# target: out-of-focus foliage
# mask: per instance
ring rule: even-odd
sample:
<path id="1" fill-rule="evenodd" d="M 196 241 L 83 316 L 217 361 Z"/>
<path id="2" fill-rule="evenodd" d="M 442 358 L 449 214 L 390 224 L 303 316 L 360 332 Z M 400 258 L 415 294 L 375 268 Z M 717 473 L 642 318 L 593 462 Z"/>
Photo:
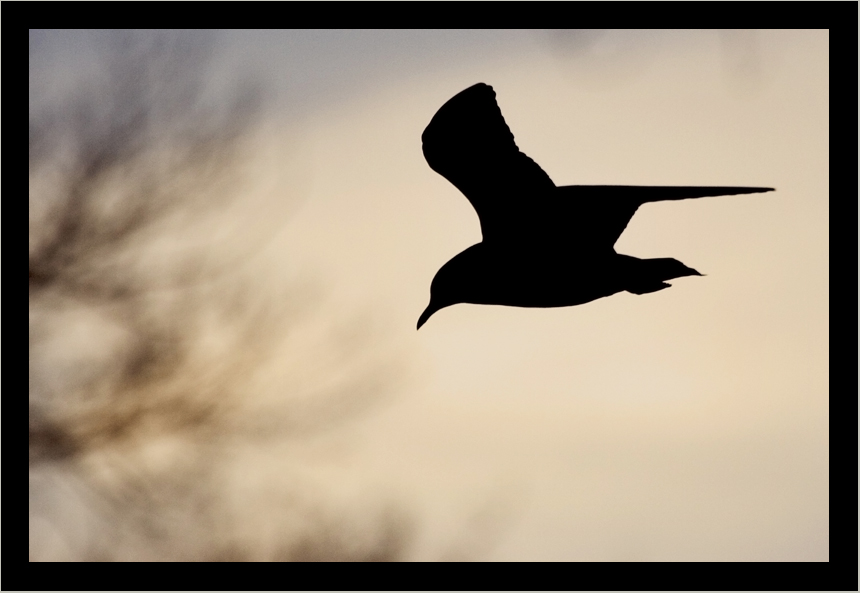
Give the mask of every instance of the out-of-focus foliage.
<path id="1" fill-rule="evenodd" d="M 402 514 L 383 502 L 356 510 L 346 505 L 326 506 L 326 481 L 306 453 L 318 435 L 368 407 L 387 387 L 385 364 L 359 343 L 326 338 L 330 323 L 314 313 L 302 288 L 291 286 L 271 294 L 243 264 L 247 251 L 218 248 L 236 236 L 228 214 L 242 198 L 242 164 L 253 158 L 251 141 L 259 117 L 260 92 L 246 83 L 233 95 L 207 86 L 208 43 L 197 35 L 144 34 L 117 35 L 107 60 L 70 94 L 45 99 L 31 72 L 29 127 L 29 378 L 30 560 L 393 560 L 402 557 L 408 543 L 409 527 Z"/>

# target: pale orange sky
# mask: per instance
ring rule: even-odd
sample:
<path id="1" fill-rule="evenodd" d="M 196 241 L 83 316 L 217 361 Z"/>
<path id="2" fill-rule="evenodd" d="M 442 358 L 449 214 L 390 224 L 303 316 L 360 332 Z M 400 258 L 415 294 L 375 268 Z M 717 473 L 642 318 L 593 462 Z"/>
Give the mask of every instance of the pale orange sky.
<path id="1" fill-rule="evenodd" d="M 231 33 L 217 49 L 224 68 L 258 73 L 273 89 L 274 114 L 264 127 L 268 149 L 249 171 L 257 182 L 230 208 L 231 234 L 266 246 L 250 265 L 260 270 L 260 291 L 303 285 L 315 316 L 293 327 L 269 370 L 248 386 L 248 408 L 288 409 L 290 394 L 322 392 L 345 376 L 381 375 L 388 396 L 354 425 L 304 441 L 289 441 L 265 454 L 239 448 L 232 466 L 237 500 L 251 500 L 275 483 L 318 483 L 322 506 L 356 513 L 382 499 L 396 501 L 416 523 L 413 559 L 608 561 L 827 561 L 829 557 L 829 291 L 828 30 L 787 31 L 619 31 L 575 35 L 537 31 L 295 32 Z M 464 196 L 426 165 L 421 150 L 421 133 L 441 104 L 477 81 L 490 84 L 519 148 L 542 166 L 556 184 L 774 186 L 772 193 L 649 204 L 638 210 L 615 249 L 640 258 L 673 257 L 707 275 L 675 280 L 671 289 L 640 296 L 624 293 L 572 308 L 530 309 L 462 304 L 443 309 L 416 333 L 415 322 L 429 300 L 429 285 L 440 265 L 481 238 L 477 216 Z M 77 33 L 31 34 L 31 83 L 40 76 L 39 51 L 52 55 L 60 73 L 81 49 Z M 270 537 L 279 526 L 243 522 L 249 540 Z M 210 247 L 214 260 L 235 247 L 219 237 Z M 341 352 L 323 338 L 330 329 L 346 345 Z"/>
<path id="2" fill-rule="evenodd" d="M 486 557 L 497 560 L 822 560 L 828 559 L 828 35 L 826 31 L 766 31 L 754 37 L 753 72 L 734 71 L 716 32 L 665 42 L 632 70 L 604 80 L 574 58 L 538 48 L 521 54 L 454 63 L 379 86 L 347 104 L 320 110 L 303 126 L 307 196 L 274 247 L 326 279 L 336 308 L 371 311 L 418 368 L 417 377 L 389 408 L 370 422 L 362 459 L 428 507 L 428 526 L 447 523 L 452 513 L 497 513 L 500 526 Z M 519 146 L 559 184 L 748 185 L 776 187 L 775 193 L 645 205 L 616 244 L 619 252 L 642 257 L 675 257 L 708 276 L 676 280 L 670 290 L 643 296 L 621 294 L 579 307 L 540 310 L 464 305 L 442 310 L 417 334 L 414 322 L 428 300 L 430 279 L 445 261 L 481 238 L 477 218 L 466 199 L 424 163 L 419 134 L 440 105 L 457 92 L 479 81 L 490 84 Z"/>

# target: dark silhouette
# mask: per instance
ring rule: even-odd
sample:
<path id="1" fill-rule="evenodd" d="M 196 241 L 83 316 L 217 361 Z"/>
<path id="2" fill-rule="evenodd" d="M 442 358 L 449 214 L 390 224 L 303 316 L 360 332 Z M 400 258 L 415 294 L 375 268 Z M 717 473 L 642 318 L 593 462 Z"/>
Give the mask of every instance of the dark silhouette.
<path id="1" fill-rule="evenodd" d="M 623 291 L 641 295 L 669 287 L 667 280 L 701 273 L 672 258 L 642 259 L 616 253 L 613 246 L 640 205 L 649 202 L 773 191 L 768 187 L 557 186 L 531 158 L 520 152 L 495 100 L 495 91 L 481 82 L 457 94 L 438 110 L 422 135 L 424 155 L 430 167 L 456 186 L 469 200 L 479 215 L 483 241 L 466 249 L 442 266 L 431 283 L 431 301 L 418 320 L 419 329 L 435 311 L 459 303 L 490 304 L 526 307 L 556 307 L 578 305 Z"/>

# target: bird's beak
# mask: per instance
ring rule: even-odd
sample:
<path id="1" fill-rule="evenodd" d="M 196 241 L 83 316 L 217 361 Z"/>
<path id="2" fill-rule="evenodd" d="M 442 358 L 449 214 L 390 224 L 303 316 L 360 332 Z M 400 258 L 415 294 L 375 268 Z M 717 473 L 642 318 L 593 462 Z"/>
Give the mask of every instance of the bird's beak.
<path id="1" fill-rule="evenodd" d="M 417 323 L 417 329 L 420 329 L 421 327 L 429 318 L 432 315 L 433 311 L 431 311 L 429 305 L 421 315 Z"/>
<path id="2" fill-rule="evenodd" d="M 440 309 L 433 303 L 432 298 L 430 303 L 420 316 L 417 325 L 417 329 L 420 329 L 423 324 L 432 316 L 432 314 Z"/>

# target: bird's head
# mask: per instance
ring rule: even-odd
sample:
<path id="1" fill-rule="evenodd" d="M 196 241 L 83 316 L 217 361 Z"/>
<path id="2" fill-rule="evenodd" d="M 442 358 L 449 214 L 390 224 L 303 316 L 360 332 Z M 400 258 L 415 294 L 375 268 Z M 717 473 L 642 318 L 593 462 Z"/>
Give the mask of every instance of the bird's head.
<path id="1" fill-rule="evenodd" d="M 481 303 L 486 301 L 481 298 L 486 272 L 482 249 L 475 245 L 454 257 L 439 270 L 432 281 L 430 291 L 431 295 L 430 302 L 419 318 L 417 325 L 418 329 L 436 312 L 446 307 L 460 303 Z"/>
<path id="2" fill-rule="evenodd" d="M 461 298 L 456 297 L 459 287 L 454 280 L 440 271 L 435 277 L 431 285 L 431 297 L 428 305 L 419 317 L 417 324 L 417 330 L 436 312 L 444 308 L 462 302 L 466 302 Z"/>
<path id="3" fill-rule="evenodd" d="M 422 313 L 419 318 L 417 324 L 417 329 L 420 329 L 421 327 L 432 315 L 434 313 L 448 305 L 441 305 L 437 302 L 435 302 L 431 294 L 431 301 Z"/>

